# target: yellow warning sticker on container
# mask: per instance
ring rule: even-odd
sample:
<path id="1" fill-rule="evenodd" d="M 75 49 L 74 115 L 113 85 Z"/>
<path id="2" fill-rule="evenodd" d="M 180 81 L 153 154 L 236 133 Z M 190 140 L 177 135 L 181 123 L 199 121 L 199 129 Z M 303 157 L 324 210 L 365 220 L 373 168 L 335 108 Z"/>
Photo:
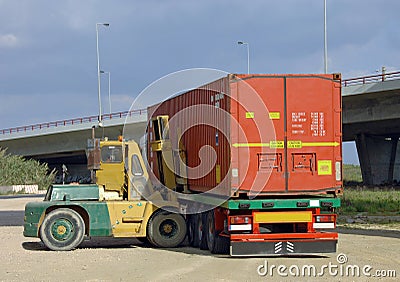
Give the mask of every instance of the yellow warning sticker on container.
<path id="1" fill-rule="evenodd" d="M 220 165 L 216 165 L 216 182 L 218 185 L 221 181 L 221 169 Z"/>
<path id="2" fill-rule="evenodd" d="M 246 112 L 246 119 L 253 119 L 254 117 L 254 112 Z"/>
<path id="3" fill-rule="evenodd" d="M 330 160 L 319 160 L 318 163 L 318 175 L 332 175 L 332 161 Z"/>
<path id="4" fill-rule="evenodd" d="M 288 146 L 287 144 L 288 148 L 302 148 L 302 141 L 298 141 L 292 140 L 287 142 Z"/>
<path id="5" fill-rule="evenodd" d="M 269 112 L 269 118 L 271 119 L 275 119 L 279 120 L 280 118 L 280 112 Z"/>
<path id="6" fill-rule="evenodd" d="M 269 147 L 273 149 L 283 149 L 284 147 L 284 141 L 270 141 L 270 145 Z"/>

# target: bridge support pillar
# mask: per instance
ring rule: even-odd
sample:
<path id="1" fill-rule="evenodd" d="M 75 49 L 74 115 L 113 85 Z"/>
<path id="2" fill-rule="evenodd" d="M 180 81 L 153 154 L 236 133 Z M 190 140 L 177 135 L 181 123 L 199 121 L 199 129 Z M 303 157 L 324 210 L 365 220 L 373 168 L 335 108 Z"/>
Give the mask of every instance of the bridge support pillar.
<path id="1" fill-rule="evenodd" d="M 389 137 L 383 136 L 373 136 L 362 133 L 356 136 L 356 145 L 360 163 L 364 185 L 369 185 L 392 184 L 394 180 L 400 181 L 400 171 L 399 167 L 400 155 L 400 150 L 398 149 L 399 141 L 399 135 Z"/>

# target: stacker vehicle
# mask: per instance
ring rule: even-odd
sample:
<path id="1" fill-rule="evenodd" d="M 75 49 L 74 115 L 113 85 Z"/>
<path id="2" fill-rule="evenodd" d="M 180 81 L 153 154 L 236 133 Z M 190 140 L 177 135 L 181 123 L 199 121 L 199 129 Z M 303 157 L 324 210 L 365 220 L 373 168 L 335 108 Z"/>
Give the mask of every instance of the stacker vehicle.
<path id="1" fill-rule="evenodd" d="M 49 188 L 43 202 L 28 203 L 25 208 L 24 236 L 40 238 L 46 247 L 52 250 L 70 250 L 78 247 L 85 238 L 98 237 L 136 237 L 158 247 L 168 248 L 180 246 L 187 237 L 190 246 L 209 250 L 213 253 L 229 253 L 233 256 L 247 256 L 322 253 L 336 252 L 338 236 L 336 229 L 336 209 L 340 207 L 339 195 L 342 191 L 341 74 L 279 75 L 256 74 L 238 75 L 231 74 L 220 79 L 168 99 L 148 108 L 148 126 L 144 145 L 141 149 L 134 140 L 101 140 L 94 137 L 88 141 L 88 166 L 96 183 L 88 185 L 54 185 Z"/>

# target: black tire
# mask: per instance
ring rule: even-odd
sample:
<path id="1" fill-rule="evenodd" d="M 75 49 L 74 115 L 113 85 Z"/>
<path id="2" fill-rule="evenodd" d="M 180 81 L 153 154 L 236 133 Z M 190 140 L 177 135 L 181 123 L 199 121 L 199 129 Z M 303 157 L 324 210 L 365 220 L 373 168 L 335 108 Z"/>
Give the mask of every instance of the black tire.
<path id="1" fill-rule="evenodd" d="M 182 215 L 162 210 L 158 210 L 157 212 L 153 214 L 148 223 L 147 230 L 147 237 L 150 243 L 151 243 L 155 246 L 165 248 L 171 248 L 179 246 L 184 240 L 186 236 L 187 229 L 185 220 Z"/>
<path id="2" fill-rule="evenodd" d="M 189 246 L 194 247 L 195 247 L 196 235 L 196 226 L 195 215 L 187 215 L 187 233 Z"/>
<path id="3" fill-rule="evenodd" d="M 197 214 L 193 214 L 192 216 L 191 214 L 191 219 L 193 230 L 193 235 L 192 242 L 191 246 L 198 249 L 200 241 L 199 238 L 200 237 L 199 232 L 199 215 Z"/>
<path id="4" fill-rule="evenodd" d="M 214 248 L 215 250 L 216 240 L 216 234 L 217 236 L 215 229 L 215 222 L 214 213 L 212 209 L 211 211 L 207 212 L 206 217 L 206 223 L 205 227 L 207 246 L 209 250 L 213 253 Z"/>
<path id="5" fill-rule="evenodd" d="M 47 248 L 51 250 L 58 251 L 68 251 L 73 249 L 77 247 L 83 240 L 85 232 L 85 225 L 83 220 L 81 216 L 75 211 L 71 209 L 65 208 L 61 208 L 53 211 L 46 215 L 42 224 L 40 227 L 40 237 L 42 241 Z"/>
<path id="6" fill-rule="evenodd" d="M 229 237 L 226 237 L 218 235 L 217 236 L 215 239 L 215 243 L 216 242 L 214 250 L 210 251 L 214 254 L 229 254 L 230 244 L 230 242 Z"/>
<path id="7" fill-rule="evenodd" d="M 198 214 L 198 224 L 197 228 L 198 232 L 198 245 L 201 250 L 207 250 L 208 248 L 207 242 L 207 238 L 206 234 L 207 232 L 207 223 L 206 225 L 207 219 L 207 213 L 200 213 L 202 214 Z"/>
<path id="8" fill-rule="evenodd" d="M 228 253 L 229 249 L 229 238 L 225 237 L 219 235 L 220 232 L 215 229 L 215 218 L 213 210 L 212 210 L 207 213 L 207 220 L 206 239 L 208 248 L 212 254 L 224 254 Z"/>

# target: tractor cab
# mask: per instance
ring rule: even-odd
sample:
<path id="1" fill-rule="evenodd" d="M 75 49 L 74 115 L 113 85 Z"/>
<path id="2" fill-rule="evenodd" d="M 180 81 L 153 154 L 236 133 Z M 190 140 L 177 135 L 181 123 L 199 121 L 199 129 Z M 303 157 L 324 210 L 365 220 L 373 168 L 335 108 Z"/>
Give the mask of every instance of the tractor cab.
<path id="1" fill-rule="evenodd" d="M 121 136 L 118 140 L 109 140 L 106 138 L 102 140 L 95 138 L 88 140 L 87 154 L 88 162 L 88 169 L 92 171 L 92 181 L 99 186 L 104 199 L 111 200 L 137 200 L 150 197 L 154 192 L 151 182 L 149 180 L 149 176 L 138 145 L 135 141 L 123 141 Z"/>

